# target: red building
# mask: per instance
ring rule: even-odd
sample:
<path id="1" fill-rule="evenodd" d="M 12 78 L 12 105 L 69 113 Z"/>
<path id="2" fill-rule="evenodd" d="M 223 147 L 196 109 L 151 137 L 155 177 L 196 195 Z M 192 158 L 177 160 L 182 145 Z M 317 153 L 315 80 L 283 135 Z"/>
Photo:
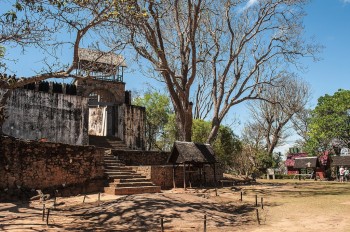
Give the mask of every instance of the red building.
<path id="1" fill-rule="evenodd" d="M 285 165 L 287 169 L 287 174 L 290 175 L 297 174 L 299 173 L 299 169 L 298 168 L 294 168 L 295 160 L 295 158 L 309 157 L 307 153 L 291 153 L 287 155 L 287 158 L 285 162 Z"/>
<path id="2" fill-rule="evenodd" d="M 325 152 L 324 154 L 318 157 L 317 158 L 317 162 L 311 167 L 301 167 L 300 164 L 301 162 L 302 164 L 304 159 L 306 163 L 307 161 L 307 157 L 309 157 L 307 153 L 291 153 L 287 155 L 287 158 L 285 162 L 285 165 L 287 169 L 287 173 L 288 175 L 301 174 L 307 174 L 312 172 L 316 172 L 316 177 L 318 177 L 321 179 L 325 179 L 326 177 L 326 172 L 330 167 L 330 165 L 331 161 L 329 157 L 328 152 Z M 295 164 L 295 159 L 298 159 L 299 163 L 298 165 Z"/>

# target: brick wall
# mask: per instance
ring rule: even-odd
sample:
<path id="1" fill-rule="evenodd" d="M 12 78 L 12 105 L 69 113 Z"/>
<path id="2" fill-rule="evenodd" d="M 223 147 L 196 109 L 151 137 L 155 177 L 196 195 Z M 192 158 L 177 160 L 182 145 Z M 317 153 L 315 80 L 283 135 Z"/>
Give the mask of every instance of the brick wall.
<path id="1" fill-rule="evenodd" d="M 165 165 L 167 164 L 167 160 L 170 154 L 169 152 L 148 151 L 134 150 L 124 150 L 126 151 L 118 150 L 112 150 L 112 155 L 116 156 L 125 164 L 129 166 L 150 165 Z"/>
<path id="2" fill-rule="evenodd" d="M 5 193 L 17 190 L 26 191 L 32 191 L 38 189 L 49 191 L 58 189 L 63 193 L 69 188 L 72 194 L 76 194 L 85 192 L 98 191 L 103 188 L 103 158 L 104 150 L 96 148 L 92 146 L 77 146 L 71 145 L 32 141 L 28 142 L 5 136 L 0 137 L 0 197 Z"/>
<path id="3" fill-rule="evenodd" d="M 155 165 L 153 166 L 132 166 L 133 170 L 145 176 L 151 180 L 155 185 L 161 186 L 162 189 L 168 189 L 173 188 L 173 165 Z M 206 186 L 214 186 L 215 182 L 214 181 L 213 169 L 208 165 L 204 167 L 205 177 L 205 182 L 204 179 L 204 175 L 202 175 L 202 184 Z M 198 172 L 194 173 L 186 173 L 186 186 L 189 187 L 191 181 L 192 186 L 199 186 L 200 182 L 200 176 Z M 183 166 L 178 166 L 175 171 L 175 177 L 176 187 L 181 188 L 184 186 L 183 179 Z M 216 172 L 216 179 L 218 180 L 222 179 L 223 175 L 223 170 L 217 167 Z"/>

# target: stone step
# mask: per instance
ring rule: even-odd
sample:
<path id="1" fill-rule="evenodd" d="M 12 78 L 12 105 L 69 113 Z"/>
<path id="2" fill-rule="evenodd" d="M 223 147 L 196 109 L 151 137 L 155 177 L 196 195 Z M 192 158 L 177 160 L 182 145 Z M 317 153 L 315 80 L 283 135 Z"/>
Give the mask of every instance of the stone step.
<path id="1" fill-rule="evenodd" d="M 138 187 L 151 186 L 156 186 L 153 183 L 148 181 L 149 182 L 137 182 L 121 183 L 110 183 L 109 186 L 112 187 L 120 188 L 121 187 L 136 187 L 140 186 Z"/>
<path id="2" fill-rule="evenodd" d="M 104 167 L 115 168 L 122 168 L 127 166 L 121 164 L 115 163 L 107 163 L 109 164 L 105 164 Z"/>
<path id="3" fill-rule="evenodd" d="M 104 159 L 102 160 L 109 162 L 113 162 L 111 161 L 115 162 L 122 163 L 122 161 L 117 159 L 118 158 L 111 156 L 113 157 L 104 157 Z"/>
<path id="4" fill-rule="evenodd" d="M 145 176 L 143 176 L 140 174 L 121 175 L 117 175 L 111 174 L 113 175 L 108 175 L 109 177 L 109 179 L 125 179 L 140 178 L 145 178 Z"/>
<path id="5" fill-rule="evenodd" d="M 135 175 L 135 172 L 129 171 L 130 172 L 126 171 L 113 171 L 115 170 L 111 171 L 113 170 L 109 171 L 110 170 L 104 172 L 110 176 L 117 175 Z"/>
<path id="6" fill-rule="evenodd" d="M 125 165 L 105 165 L 105 169 L 114 169 L 115 168 L 116 169 L 125 167 Z"/>
<path id="7" fill-rule="evenodd" d="M 107 165 L 113 165 L 120 166 L 124 166 L 126 165 L 121 162 L 122 161 L 110 160 L 106 160 L 108 161 L 104 160 L 106 166 Z"/>
<path id="8" fill-rule="evenodd" d="M 109 142 L 110 145 L 120 146 L 123 147 L 127 147 L 127 146 L 124 142 L 120 141 L 109 141 L 107 139 L 107 142 Z"/>
<path id="9" fill-rule="evenodd" d="M 118 188 L 110 187 L 105 187 L 104 189 L 105 193 L 109 194 L 118 195 L 130 195 L 134 194 L 153 193 L 157 193 L 161 192 L 160 186 L 145 186 L 141 187 L 141 186 L 139 187 L 122 187 Z"/>
<path id="10" fill-rule="evenodd" d="M 117 150 L 129 150 L 129 149 L 125 143 L 125 142 L 116 137 L 110 136 L 97 136 L 89 135 L 89 144 L 98 147 L 109 148 Z"/>
<path id="11" fill-rule="evenodd" d="M 110 182 L 113 183 L 117 184 L 120 183 L 126 183 L 133 182 L 131 183 L 138 182 L 151 182 L 150 179 L 146 178 L 133 178 L 129 179 L 115 179 L 114 182 Z"/>
<path id="12" fill-rule="evenodd" d="M 115 167 L 113 168 L 105 167 L 105 171 L 111 171 L 109 172 L 116 171 L 132 171 L 132 168 L 123 166 L 122 166 L 115 168 Z"/>
<path id="13" fill-rule="evenodd" d="M 105 169 L 104 171 L 108 178 L 110 182 L 109 187 L 105 187 L 105 193 L 109 194 L 118 195 L 143 194 L 141 193 L 156 193 L 161 191 L 160 186 L 155 186 L 149 179 L 133 170 L 131 167 L 128 167 L 115 157 L 110 154 L 105 154 L 104 159 L 105 165 Z"/>
<path id="14" fill-rule="evenodd" d="M 111 160 L 120 161 L 117 159 L 118 158 L 110 155 L 105 155 L 104 158 L 104 160 Z"/>

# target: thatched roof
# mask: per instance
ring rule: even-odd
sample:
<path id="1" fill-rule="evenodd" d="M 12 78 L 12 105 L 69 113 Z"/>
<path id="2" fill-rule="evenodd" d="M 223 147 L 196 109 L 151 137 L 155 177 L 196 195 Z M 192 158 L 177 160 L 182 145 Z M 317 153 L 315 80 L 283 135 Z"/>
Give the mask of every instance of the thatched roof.
<path id="1" fill-rule="evenodd" d="M 100 51 L 82 48 L 79 48 L 78 51 L 79 62 L 87 62 L 97 64 L 101 64 L 113 66 L 119 66 L 126 67 L 126 65 L 123 56 L 114 54 L 116 53 L 108 52 L 108 53 Z"/>
<path id="2" fill-rule="evenodd" d="M 190 142 L 184 142 L 176 141 L 173 146 L 171 154 L 168 160 L 169 163 L 203 163 L 215 163 L 216 159 L 212 147 L 208 144 L 202 144 Z"/>
<path id="3" fill-rule="evenodd" d="M 320 166 L 319 164 L 318 157 L 304 157 L 302 158 L 295 158 L 294 168 L 300 169 L 301 168 L 315 168 Z"/>
<path id="4" fill-rule="evenodd" d="M 334 166 L 350 166 L 350 156 L 334 156 L 330 159 L 332 159 L 332 161 L 331 165 Z"/>

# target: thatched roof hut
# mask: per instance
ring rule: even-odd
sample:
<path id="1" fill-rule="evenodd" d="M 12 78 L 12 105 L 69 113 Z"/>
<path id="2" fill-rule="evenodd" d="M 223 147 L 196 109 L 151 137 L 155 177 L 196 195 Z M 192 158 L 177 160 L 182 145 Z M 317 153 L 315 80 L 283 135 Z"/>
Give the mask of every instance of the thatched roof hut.
<path id="1" fill-rule="evenodd" d="M 176 141 L 174 144 L 171 154 L 168 160 L 169 163 L 177 164 L 190 163 L 196 163 L 211 164 L 216 163 L 216 159 L 212 147 L 208 144 L 202 144 L 191 142 L 184 142 Z"/>
<path id="2" fill-rule="evenodd" d="M 215 163 L 217 162 L 212 147 L 208 144 L 202 144 L 191 142 L 184 142 L 176 141 L 173 146 L 171 154 L 168 159 L 168 163 L 173 163 L 173 184 L 174 188 L 176 187 L 175 182 L 175 174 L 176 166 L 183 165 L 183 179 L 184 189 L 186 189 L 186 183 L 188 179 L 191 187 L 191 174 L 198 173 L 200 177 L 200 182 L 202 182 L 202 177 L 204 173 L 204 182 L 205 180 L 205 174 L 203 171 L 204 165 L 208 164 L 213 168 L 214 182 L 216 186 L 216 178 Z"/>

